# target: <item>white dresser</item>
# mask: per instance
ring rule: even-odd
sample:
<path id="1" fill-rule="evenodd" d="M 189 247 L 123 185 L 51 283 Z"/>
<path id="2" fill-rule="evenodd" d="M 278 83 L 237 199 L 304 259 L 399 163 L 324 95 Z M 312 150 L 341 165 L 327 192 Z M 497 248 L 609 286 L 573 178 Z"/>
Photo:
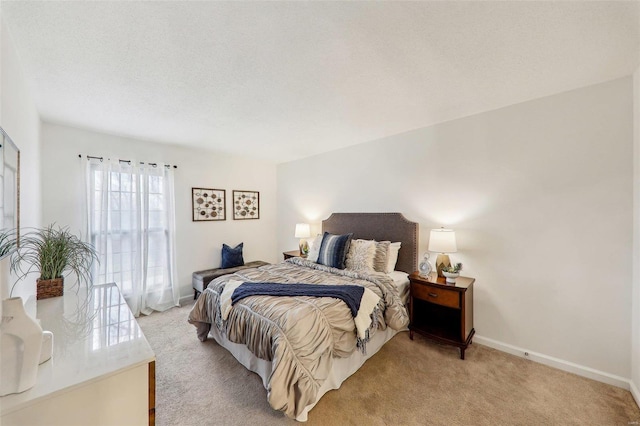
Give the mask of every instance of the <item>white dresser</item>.
<path id="1" fill-rule="evenodd" d="M 22 393 L 0 397 L 0 422 L 1 426 L 21 425 L 153 425 L 155 410 L 155 355 L 115 284 L 94 285 L 88 293 L 86 289 L 65 288 L 65 296 L 37 301 L 37 316 L 44 330 L 52 331 L 54 335 L 54 345 L 52 359 L 40 365 L 36 386 Z"/>

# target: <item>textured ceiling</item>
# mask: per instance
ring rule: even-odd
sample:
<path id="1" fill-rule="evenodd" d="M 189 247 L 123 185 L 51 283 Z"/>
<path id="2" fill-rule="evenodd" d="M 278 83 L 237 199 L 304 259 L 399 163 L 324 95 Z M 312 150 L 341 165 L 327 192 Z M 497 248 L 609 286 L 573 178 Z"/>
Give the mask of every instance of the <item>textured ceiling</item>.
<path id="1" fill-rule="evenodd" d="M 9 28 L 43 120 L 156 141 L 196 146 L 283 162 L 423 127 L 428 125 L 631 74 L 639 59 L 638 2 L 322 2 L 2 2 L 2 15 Z"/>

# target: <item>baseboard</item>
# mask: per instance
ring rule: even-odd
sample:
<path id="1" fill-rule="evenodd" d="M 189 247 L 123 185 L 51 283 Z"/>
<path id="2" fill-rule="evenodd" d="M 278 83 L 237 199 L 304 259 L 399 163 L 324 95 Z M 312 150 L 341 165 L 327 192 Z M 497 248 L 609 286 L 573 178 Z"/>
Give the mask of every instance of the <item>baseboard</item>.
<path id="1" fill-rule="evenodd" d="M 567 361 L 531 351 L 481 336 L 476 334 L 474 337 L 474 344 L 476 343 L 496 349 L 519 357 L 529 359 L 535 362 L 542 364 L 601 382 L 613 385 L 628 390 L 634 385 L 629 379 L 607 373 Z M 637 403 L 640 395 L 637 392 L 637 388 L 634 397 Z"/>
<path id="2" fill-rule="evenodd" d="M 186 295 L 181 297 L 179 300 L 180 307 L 190 303 L 194 300 L 193 298 L 193 294 L 189 294 L 191 295 Z"/>
<path id="3" fill-rule="evenodd" d="M 632 380 L 629 381 L 630 387 L 630 391 L 635 400 L 636 404 L 640 407 L 640 390 Z"/>

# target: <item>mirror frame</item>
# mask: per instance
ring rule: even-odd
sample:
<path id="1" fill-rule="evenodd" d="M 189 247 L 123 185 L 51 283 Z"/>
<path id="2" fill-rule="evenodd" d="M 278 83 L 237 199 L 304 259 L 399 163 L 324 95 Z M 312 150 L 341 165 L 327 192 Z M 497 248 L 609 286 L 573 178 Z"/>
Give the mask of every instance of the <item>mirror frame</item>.
<path id="1" fill-rule="evenodd" d="M 2 168 L 0 176 L 4 179 L 5 173 L 4 169 L 7 163 L 5 162 L 7 145 L 16 151 L 16 173 L 14 186 L 15 198 L 14 202 L 15 210 L 14 212 L 15 216 L 15 220 L 13 226 L 16 231 L 16 242 L 19 247 L 20 225 L 20 151 L 9 135 L 0 126 L 0 133 L 3 137 L 0 141 L 1 159 L 0 167 Z M 4 181 L 3 179 L 2 197 L 6 196 L 4 189 Z M 0 224 L 0 228 L 5 228 L 3 221 Z M 6 205 L 6 200 L 3 200 L 3 206 Z"/>

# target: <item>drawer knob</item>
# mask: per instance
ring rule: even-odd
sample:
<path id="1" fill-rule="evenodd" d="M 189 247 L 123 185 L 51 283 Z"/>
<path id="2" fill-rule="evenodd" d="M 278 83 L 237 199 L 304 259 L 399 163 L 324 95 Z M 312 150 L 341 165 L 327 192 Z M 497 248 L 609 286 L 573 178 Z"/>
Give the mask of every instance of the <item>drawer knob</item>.
<path id="1" fill-rule="evenodd" d="M 439 296 L 435 293 L 429 293 L 427 294 L 431 297 L 434 297 L 435 298 Z"/>

